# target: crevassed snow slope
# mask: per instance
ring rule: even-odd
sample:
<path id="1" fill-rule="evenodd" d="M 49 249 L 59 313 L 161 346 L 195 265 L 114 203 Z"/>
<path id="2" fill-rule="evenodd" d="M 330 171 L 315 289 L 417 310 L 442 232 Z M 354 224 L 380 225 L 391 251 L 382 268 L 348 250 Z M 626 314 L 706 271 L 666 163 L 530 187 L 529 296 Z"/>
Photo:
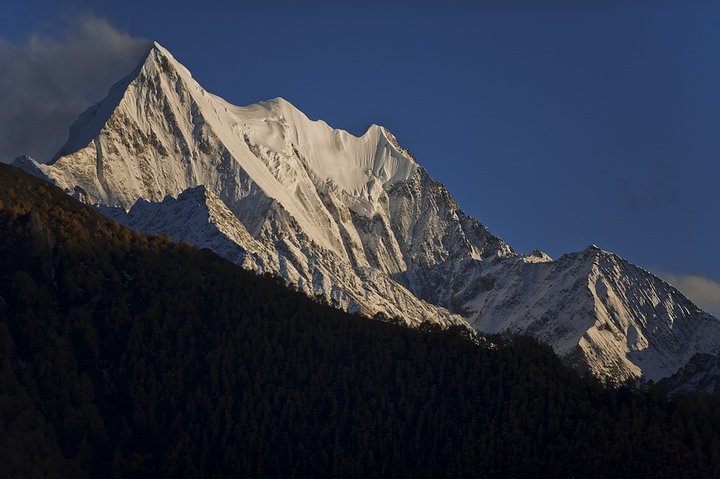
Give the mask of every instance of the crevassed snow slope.
<path id="1" fill-rule="evenodd" d="M 208 247 L 248 269 L 278 274 L 311 296 L 318 296 L 348 310 L 370 315 L 380 312 L 416 323 L 425 319 L 446 324 L 471 324 L 480 331 L 528 333 L 552 345 L 559 354 L 604 378 L 617 381 L 639 376 L 655 379 L 672 374 L 695 353 L 718 353 L 720 323 L 694 306 L 670 285 L 617 257 L 594 248 L 553 261 L 544 254 L 517 255 L 508 245 L 462 211 L 444 187 L 429 176 L 387 130 L 374 124 L 360 138 L 312 120 L 282 98 L 244 107 L 235 106 L 205 91 L 166 50 L 156 43 L 138 68 L 113 87 L 107 98 L 86 111 L 71 128 L 70 138 L 51 164 L 39 164 L 25 157 L 17 164 L 51 181 L 131 227 Z"/>

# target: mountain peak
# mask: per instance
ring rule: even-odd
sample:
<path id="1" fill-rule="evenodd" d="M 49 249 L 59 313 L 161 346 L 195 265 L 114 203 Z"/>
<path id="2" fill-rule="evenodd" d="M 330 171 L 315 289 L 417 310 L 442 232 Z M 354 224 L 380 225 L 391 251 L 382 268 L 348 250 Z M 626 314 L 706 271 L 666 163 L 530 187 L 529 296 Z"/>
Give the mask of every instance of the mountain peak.
<path id="1" fill-rule="evenodd" d="M 170 66 L 176 70 L 181 72 L 188 77 L 192 78 L 191 72 L 174 57 L 171 52 L 155 41 L 140 66 L 141 67 L 145 67 L 149 65 L 157 64 L 162 65 L 166 71 Z"/>
<path id="2" fill-rule="evenodd" d="M 615 257 L 620 258 L 615 254 L 604 249 L 594 244 L 590 244 L 583 250 L 579 252 L 579 255 L 583 257 Z"/>
<path id="3" fill-rule="evenodd" d="M 70 138 L 53 165 L 38 164 L 27 158 L 16 164 L 50 180 L 71 194 L 81 195 L 89 204 L 114 206 L 116 211 L 129 215 L 128 224 L 154 234 L 164 229 L 176 238 L 212 247 L 234 261 L 242 257 L 228 241 L 245 250 L 263 252 L 265 259 L 251 268 L 276 273 L 303 291 L 350 310 L 404 316 L 412 324 L 426 319 L 445 324 L 463 324 L 470 319 L 479 330 L 490 332 L 522 332 L 552 344 L 559 354 L 580 356 L 599 376 L 623 379 L 641 374 L 656 378 L 673 372 L 689 358 L 684 351 L 713 352 L 720 343 L 720 324 L 711 321 L 676 292 L 647 272 L 592 244 L 579 253 L 565 254 L 556 261 L 539 251 L 521 257 L 477 221 L 465 215 L 444 187 L 433 180 L 389 130 L 373 123 L 360 137 L 311 119 L 282 97 L 247 106 L 236 106 L 204 90 L 168 50 L 155 41 L 140 66 L 115 85 L 106 99 L 87 110 L 72 127 Z"/>
<path id="4" fill-rule="evenodd" d="M 53 164 L 60 158 L 66 155 L 74 153 L 90 144 L 101 132 L 119 105 L 126 97 L 132 85 L 140 82 L 144 83 L 157 76 L 175 76 L 196 85 L 189 70 L 176 60 L 171 53 L 157 42 L 153 42 L 147 53 L 133 71 L 115 83 L 111 88 L 107 96 L 81 113 L 75 122 L 71 125 L 68 140 L 48 163 Z"/>

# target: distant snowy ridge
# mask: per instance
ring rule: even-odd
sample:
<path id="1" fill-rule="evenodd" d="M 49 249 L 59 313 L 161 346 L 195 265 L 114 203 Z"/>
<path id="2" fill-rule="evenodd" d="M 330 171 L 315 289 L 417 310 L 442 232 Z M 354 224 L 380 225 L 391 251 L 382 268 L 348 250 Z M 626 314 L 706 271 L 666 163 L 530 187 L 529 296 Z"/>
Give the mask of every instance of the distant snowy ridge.
<path id="1" fill-rule="evenodd" d="M 480 330 L 491 333 L 506 331 L 529 334 L 552 345 L 558 354 L 580 365 L 584 363 L 595 376 L 625 380 L 639 376 L 655 380 L 667 376 L 685 364 L 698 352 L 717 354 L 720 349 L 720 321 L 702 311 L 669 284 L 612 253 L 590 246 L 582 252 L 567 254 L 555 261 L 519 261 L 514 259 L 486 274 L 494 280 L 494 288 L 478 295 L 467 305 L 472 312 L 465 317 Z"/>
<path id="2" fill-rule="evenodd" d="M 282 98 L 239 108 L 205 91 L 167 51 L 156 43 L 140 66 L 112 88 L 107 98 L 82 114 L 71 130 L 70 138 L 51 164 L 40 164 L 26 157 L 15 163 L 52 182 L 128 226 L 152 234 L 163 234 L 211 249 L 249 270 L 278 274 L 300 290 L 351 311 L 400 317 L 412 325 L 427 320 L 445 324 L 470 324 L 480 331 L 528 333 L 552 345 L 561 356 L 599 376 L 616 382 L 639 376 L 655 379 L 672 375 L 696 353 L 717 354 L 720 350 L 720 322 L 701 311 L 668 284 L 612 254 L 593 248 L 553 260 L 543 253 L 520 255 L 476 220 L 465 215 L 442 185 L 434 181 L 389 131 L 373 124 L 360 138 L 309 118 Z"/>

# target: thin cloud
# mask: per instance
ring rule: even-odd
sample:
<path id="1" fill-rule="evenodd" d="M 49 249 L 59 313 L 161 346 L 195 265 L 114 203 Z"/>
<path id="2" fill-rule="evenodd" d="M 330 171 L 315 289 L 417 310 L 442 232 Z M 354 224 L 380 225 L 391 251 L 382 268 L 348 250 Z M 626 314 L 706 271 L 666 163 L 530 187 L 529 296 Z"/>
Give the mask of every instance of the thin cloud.
<path id="1" fill-rule="evenodd" d="M 720 318 L 720 284 L 714 281 L 704 277 L 695 275 L 681 275 L 669 273 L 659 273 L 660 276 L 674 286 L 701 308 L 719 318 Z"/>
<path id="2" fill-rule="evenodd" d="M 135 67 L 149 47 L 150 41 L 124 33 L 104 19 L 93 15 L 86 15 L 72 20 L 56 33 L 34 33 L 21 43 L 14 43 L 0 36 L 0 147 L 0 161 L 9 161 L 22 154 L 28 154 L 40 161 L 48 161 L 67 138 L 69 127 L 81 112 L 104 97 L 112 84 Z"/>

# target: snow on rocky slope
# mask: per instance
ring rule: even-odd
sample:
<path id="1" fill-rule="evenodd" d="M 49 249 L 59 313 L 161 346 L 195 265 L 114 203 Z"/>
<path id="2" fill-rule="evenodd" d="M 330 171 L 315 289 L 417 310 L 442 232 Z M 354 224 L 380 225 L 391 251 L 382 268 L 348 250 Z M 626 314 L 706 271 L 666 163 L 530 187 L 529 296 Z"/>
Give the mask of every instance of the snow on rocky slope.
<path id="1" fill-rule="evenodd" d="M 527 332 L 552 345 L 559 354 L 602 377 L 617 381 L 639 376 L 655 379 L 673 374 L 696 352 L 717 354 L 720 349 L 720 322 L 699 310 L 668 284 L 612 254 L 593 248 L 553 260 L 541 253 L 520 256 L 478 222 L 464 214 L 443 186 L 430 177 L 389 131 L 374 124 L 360 138 L 311 119 L 281 98 L 241 108 L 205 91 L 164 48 L 156 43 L 140 66 L 112 88 L 107 98 L 84 112 L 72 127 L 68 142 L 48 165 L 24 157 L 15 163 L 52 182 L 132 228 L 208 247 L 245 268 L 280 275 L 300 290 L 352 311 L 401 317 L 411 324 L 426 320 L 447 324 L 471 324 L 482 332 Z"/>
<path id="2" fill-rule="evenodd" d="M 697 353 L 717 353 L 720 349 L 720 322 L 697 307 L 669 284 L 614 254 L 602 250 L 593 245 L 581 252 L 564 255 L 554 262 L 542 257 L 529 262 L 527 257 L 510 258 L 484 274 L 485 281 L 492 283 L 493 287 L 475 296 L 466 306 L 469 313 L 464 316 L 480 330 L 490 333 L 507 331 L 529 334 L 552 345 L 557 353 L 579 366 L 587 366 L 592 373 L 599 377 L 624 380 L 639 376 L 654 380 L 667 376 L 685 364 Z"/>
<path id="3" fill-rule="evenodd" d="M 686 392 L 701 392 L 709 394 L 720 394 L 720 356 L 708 354 L 696 354 L 691 360 L 673 375 L 660 381 L 664 389 L 671 393 Z"/>

